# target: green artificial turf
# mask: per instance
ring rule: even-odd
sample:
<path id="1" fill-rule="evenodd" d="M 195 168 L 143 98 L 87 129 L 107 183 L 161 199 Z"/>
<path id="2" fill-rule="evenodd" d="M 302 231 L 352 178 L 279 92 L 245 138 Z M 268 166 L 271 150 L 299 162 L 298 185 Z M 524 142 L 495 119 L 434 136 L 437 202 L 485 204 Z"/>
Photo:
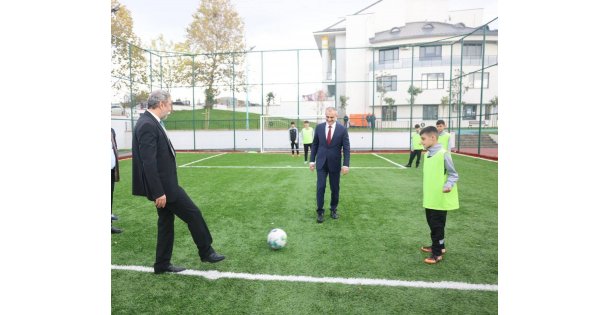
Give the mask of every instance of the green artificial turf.
<path id="1" fill-rule="evenodd" d="M 213 248 L 228 258 L 217 264 L 201 263 L 186 225 L 177 218 L 172 263 L 189 269 L 277 275 L 297 275 L 317 277 L 367 278 L 418 281 L 450 281 L 480 284 L 498 284 L 497 163 L 456 155 L 452 157 L 460 177 L 459 183 L 460 209 L 448 213 L 446 231 L 447 253 L 438 265 L 425 265 L 422 260 L 427 256 L 418 249 L 431 242 L 422 202 L 422 168 L 403 169 L 372 154 L 351 154 L 351 173 L 342 177 L 338 220 L 331 219 L 327 209 L 324 224 L 316 224 L 316 174 L 307 169 L 302 157 L 293 159 L 290 154 L 233 153 L 220 155 L 178 169 L 180 184 L 200 208 L 214 238 Z M 205 278 L 170 274 L 158 275 L 113 269 L 112 274 L 112 313 L 243 314 L 304 314 L 327 313 L 352 314 L 414 314 L 431 312 L 469 314 L 497 313 L 498 292 L 491 292 L 314 283 L 303 283 L 230 279 L 209 280 Z M 113 212 L 121 218 L 116 224 L 125 232 L 112 235 L 112 265 L 150 266 L 154 264 L 157 215 L 153 203 L 144 198 L 131 195 L 131 159 L 120 161 L 121 181 L 115 185 Z M 266 234 L 277 226 L 288 233 L 288 246 L 276 252 L 266 245 Z M 182 165 L 216 155 L 180 153 L 176 164 Z M 408 154 L 378 154 L 403 166 L 407 162 Z M 329 206 L 330 194 L 328 182 L 326 194 L 326 210 Z M 238 168 L 243 166 L 260 168 Z"/>

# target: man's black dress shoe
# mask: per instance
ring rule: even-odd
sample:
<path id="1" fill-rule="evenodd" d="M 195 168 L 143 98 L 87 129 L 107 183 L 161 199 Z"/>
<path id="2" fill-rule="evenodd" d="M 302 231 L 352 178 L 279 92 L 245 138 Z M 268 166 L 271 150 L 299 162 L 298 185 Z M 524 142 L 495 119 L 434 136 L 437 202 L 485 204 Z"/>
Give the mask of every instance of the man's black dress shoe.
<path id="1" fill-rule="evenodd" d="M 201 259 L 203 262 L 207 262 L 214 263 L 221 261 L 225 259 L 225 256 L 219 254 L 215 252 L 214 252 L 209 255 L 208 256 Z"/>
<path id="2" fill-rule="evenodd" d="M 334 219 L 338 219 L 339 215 L 338 217 L 337 210 L 333 210 L 335 211 L 331 211 L 331 218 Z"/>
<path id="3" fill-rule="evenodd" d="M 323 215 L 322 213 L 318 213 L 317 218 L 317 223 L 323 223 L 324 220 Z"/>
<path id="4" fill-rule="evenodd" d="M 112 226 L 111 229 L 111 233 L 114 234 L 122 233 L 123 232 L 122 229 L 117 228 Z"/>
<path id="5" fill-rule="evenodd" d="M 177 273 L 186 270 L 186 268 L 172 265 L 167 266 L 169 267 L 163 268 L 154 268 L 154 273 L 156 274 L 160 274 L 168 272 L 175 273 Z"/>

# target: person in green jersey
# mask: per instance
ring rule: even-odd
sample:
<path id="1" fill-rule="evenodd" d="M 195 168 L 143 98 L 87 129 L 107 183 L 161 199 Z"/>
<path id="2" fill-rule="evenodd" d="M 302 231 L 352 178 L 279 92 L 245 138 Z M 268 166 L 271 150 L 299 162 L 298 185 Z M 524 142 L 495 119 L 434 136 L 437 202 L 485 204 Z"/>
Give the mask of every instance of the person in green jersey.
<path id="1" fill-rule="evenodd" d="M 451 152 L 450 141 L 451 134 L 444 130 L 445 126 L 445 124 L 444 120 L 438 120 L 436 123 L 436 127 L 438 131 L 439 135 L 438 136 L 438 141 L 444 148 L 447 152 Z"/>
<path id="2" fill-rule="evenodd" d="M 413 161 L 416 156 L 416 162 L 416 168 L 420 167 L 419 166 L 421 154 L 423 147 L 421 141 L 419 131 L 420 133 L 420 125 L 416 123 L 415 127 L 415 131 L 411 136 L 411 147 L 410 152 L 411 150 L 409 161 L 406 166 L 407 167 L 411 167 Z"/>
<path id="3" fill-rule="evenodd" d="M 308 153 L 311 147 L 313 140 L 314 134 L 314 130 L 310 125 L 308 120 L 304 121 L 304 127 L 301 132 L 301 136 L 302 142 L 304 146 L 304 163 L 308 163 Z"/>
<path id="4" fill-rule="evenodd" d="M 438 142 L 438 128 L 431 126 L 421 129 L 420 136 L 423 147 L 429 151 L 425 154 L 423 169 L 423 206 L 426 212 L 426 217 L 431 233 L 432 246 L 422 246 L 421 251 L 432 254 L 423 261 L 429 264 L 435 264 L 442 260 L 446 251 L 445 246 L 445 229 L 447 212 L 459 208 L 458 192 L 456 183 L 459 178 L 451 158 L 451 154 Z"/>

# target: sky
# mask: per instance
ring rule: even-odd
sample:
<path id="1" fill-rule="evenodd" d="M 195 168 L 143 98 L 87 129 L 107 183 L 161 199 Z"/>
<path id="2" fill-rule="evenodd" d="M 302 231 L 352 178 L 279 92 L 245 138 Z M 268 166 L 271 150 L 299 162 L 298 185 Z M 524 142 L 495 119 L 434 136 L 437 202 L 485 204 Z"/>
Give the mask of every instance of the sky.
<path id="1" fill-rule="evenodd" d="M 377 0 L 245 0 L 231 0 L 244 22 L 246 48 L 255 47 L 253 51 L 266 50 L 296 49 L 317 48 L 312 32 L 324 29 L 345 17 L 359 11 L 376 2 Z M 299 88 L 295 85 L 270 85 L 269 83 L 319 82 L 321 74 L 321 59 L 318 51 L 302 51 L 299 56 L 299 75 L 298 72 L 295 51 L 282 53 L 264 54 L 264 91 L 252 86 L 249 94 L 236 95 L 236 99 L 245 100 L 258 104 L 263 102 L 262 94 L 272 90 L 278 103 L 295 102 L 302 95 L 312 94 L 321 88 L 320 83 L 300 84 Z M 136 0 L 121 0 L 120 2 L 130 11 L 134 22 L 134 31 L 141 40 L 143 47 L 149 47 L 150 41 L 162 33 L 165 39 L 176 43 L 185 41 L 186 27 L 191 23 L 193 14 L 200 4 L 200 0 L 158 0 L 154 1 Z M 486 1 L 480 0 L 448 0 L 449 10 L 457 10 L 477 8 L 484 8 L 484 23 L 497 16 L 497 0 Z M 260 82 L 262 64 L 257 54 L 249 54 L 249 83 L 255 84 Z M 192 91 L 185 89 L 172 89 L 173 98 L 192 99 Z M 223 91 L 219 96 L 232 97 L 231 91 Z M 202 95 L 196 94 L 195 102 L 201 101 Z M 121 95 L 115 95 L 116 101 L 120 99 Z"/>
<path id="2" fill-rule="evenodd" d="M 346 16 L 354 13 L 376 2 L 376 0 L 260 0 L 231 0 L 245 24 L 246 47 L 256 46 L 256 50 L 307 48 L 312 48 L 316 47 L 312 32 L 321 30 L 333 24 Z M 144 43 L 148 43 L 162 33 L 166 39 L 179 42 L 184 40 L 185 29 L 192 20 L 192 15 L 199 6 L 200 0 L 157 0 L 153 1 L 139 0 L 120 0 L 130 10 L 134 21 L 134 30 Z M 449 10 L 455 10 L 477 8 L 484 8 L 484 22 L 498 16 L 497 5 L 497 0 L 449 0 Z"/>

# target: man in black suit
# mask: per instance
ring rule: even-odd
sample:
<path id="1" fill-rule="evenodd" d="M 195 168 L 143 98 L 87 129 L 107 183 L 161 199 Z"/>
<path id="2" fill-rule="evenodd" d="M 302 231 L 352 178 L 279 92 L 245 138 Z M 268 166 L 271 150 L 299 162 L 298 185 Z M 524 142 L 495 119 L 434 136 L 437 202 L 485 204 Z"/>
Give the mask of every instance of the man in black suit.
<path id="1" fill-rule="evenodd" d="M 113 128 L 111 128 L 111 141 L 112 145 L 111 158 L 111 210 L 113 206 L 113 195 L 115 183 L 119 181 L 120 177 L 119 169 L 118 150 L 116 142 L 116 134 Z M 122 229 L 117 228 L 111 225 L 111 233 L 113 234 L 122 233 Z M 116 218 L 112 212 L 111 215 L 111 221 L 118 219 Z"/>
<path id="2" fill-rule="evenodd" d="M 310 170 L 314 172 L 315 166 L 317 171 L 317 222 L 321 224 L 324 220 L 324 199 L 327 177 L 329 176 L 331 195 L 330 207 L 332 219 L 338 219 L 337 207 L 339 201 L 340 179 L 340 173 L 345 175 L 349 173 L 350 151 L 350 146 L 348 133 L 346 128 L 336 122 L 337 118 L 337 113 L 336 109 L 332 107 L 328 107 L 325 112 L 326 116 L 326 123 L 322 123 L 316 126 L 311 149 Z M 344 154 L 344 161 L 342 164 L 342 151 Z"/>
<path id="3" fill-rule="evenodd" d="M 146 196 L 149 200 L 154 202 L 157 209 L 158 219 L 158 228 L 156 252 L 156 260 L 154 266 L 155 273 L 180 272 L 186 268 L 174 266 L 170 262 L 172 254 L 174 239 L 174 217 L 177 216 L 187 224 L 202 261 L 214 263 L 223 260 L 225 257 L 215 252 L 211 246 L 212 242 L 212 236 L 199 209 L 178 183 L 175 151 L 167 135 L 162 122 L 170 113 L 172 109 L 172 102 L 170 94 L 166 91 L 156 90 L 151 93 L 148 102 L 148 110 L 142 114 L 138 120 L 133 134 L 132 153 L 133 195 Z"/>

